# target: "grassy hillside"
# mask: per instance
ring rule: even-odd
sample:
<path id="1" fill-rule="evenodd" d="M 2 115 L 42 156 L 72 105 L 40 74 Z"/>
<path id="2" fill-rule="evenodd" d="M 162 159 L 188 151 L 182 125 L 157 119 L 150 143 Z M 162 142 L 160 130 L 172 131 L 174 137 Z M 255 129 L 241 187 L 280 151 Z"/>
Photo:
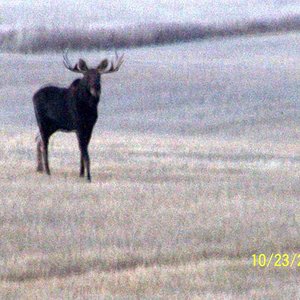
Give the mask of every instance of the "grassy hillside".
<path id="1" fill-rule="evenodd" d="M 52 81 L 66 86 L 75 76 L 62 69 L 61 56 L 54 54 L 35 56 L 3 54 L 0 82 L 1 121 L 3 125 L 0 131 L 0 202 L 0 292 L 1 298 L 50 298 L 151 297 L 171 297 L 207 299 L 242 298 L 298 298 L 299 268 L 253 268 L 251 257 L 252 253 L 296 253 L 300 252 L 299 235 L 300 214 L 299 207 L 299 137 L 297 85 L 299 58 L 295 44 L 286 42 L 300 42 L 297 35 L 209 43 L 150 48 L 128 51 L 124 68 L 117 73 L 103 78 L 103 92 L 98 123 L 90 147 L 93 181 L 90 185 L 79 177 L 79 155 L 75 135 L 59 133 L 50 142 L 51 177 L 35 173 L 35 126 L 30 96 L 40 85 Z M 94 52 L 85 54 L 91 62 L 98 60 L 98 54 Z M 79 53 L 71 53 L 71 58 L 78 57 Z M 20 71 L 16 77 L 16 65 Z"/>

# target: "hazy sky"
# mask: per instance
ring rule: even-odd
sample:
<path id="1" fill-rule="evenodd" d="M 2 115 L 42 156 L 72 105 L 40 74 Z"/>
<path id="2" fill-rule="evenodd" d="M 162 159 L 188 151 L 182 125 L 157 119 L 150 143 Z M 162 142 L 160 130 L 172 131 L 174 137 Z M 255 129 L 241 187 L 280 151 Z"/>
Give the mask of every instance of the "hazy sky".
<path id="1" fill-rule="evenodd" d="M 183 0 L 179 1 L 167 0 L 140 0 L 138 3 L 134 0 L 91 0 L 87 1 L 55 0 L 48 1 L 36 0 L 32 1 L 8 0 L 0 0 L 0 16 L 2 24 L 17 27 L 42 25 L 51 27 L 54 26 L 91 26 L 116 25 L 150 22 L 171 22 L 169 21 L 188 22 L 219 23 L 256 18 L 271 18 L 300 13 L 300 0 Z"/>

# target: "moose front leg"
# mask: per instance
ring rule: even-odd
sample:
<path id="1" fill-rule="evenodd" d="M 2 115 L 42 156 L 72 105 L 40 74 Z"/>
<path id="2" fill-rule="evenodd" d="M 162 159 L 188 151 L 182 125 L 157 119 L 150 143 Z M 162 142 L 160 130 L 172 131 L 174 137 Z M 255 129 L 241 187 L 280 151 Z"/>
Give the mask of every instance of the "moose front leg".
<path id="1" fill-rule="evenodd" d="M 81 152 L 80 157 L 80 177 L 84 177 L 84 162 L 83 157 Z"/>
<path id="2" fill-rule="evenodd" d="M 90 167 L 90 160 L 88 150 L 88 144 L 84 143 L 86 142 L 81 143 L 80 141 L 80 149 L 82 158 L 82 162 L 83 162 L 81 165 L 80 175 L 82 178 L 84 175 L 84 169 L 86 170 L 87 178 L 88 181 L 91 182 Z M 82 176 L 81 175 L 82 173 Z"/>
<path id="3" fill-rule="evenodd" d="M 91 137 L 92 129 L 89 130 L 85 128 L 85 129 L 78 132 L 77 135 L 79 144 L 79 148 L 81 153 L 80 170 L 80 177 L 83 177 L 84 175 L 85 169 L 86 171 L 87 179 L 90 183 L 91 182 L 90 165 L 90 160 L 89 156 L 88 149 L 89 142 Z"/>
<path id="4" fill-rule="evenodd" d="M 87 179 L 90 183 L 91 181 L 90 166 L 90 160 L 88 151 L 87 147 L 89 146 L 87 144 L 86 147 L 83 151 L 83 157 L 84 163 L 87 173 Z"/>

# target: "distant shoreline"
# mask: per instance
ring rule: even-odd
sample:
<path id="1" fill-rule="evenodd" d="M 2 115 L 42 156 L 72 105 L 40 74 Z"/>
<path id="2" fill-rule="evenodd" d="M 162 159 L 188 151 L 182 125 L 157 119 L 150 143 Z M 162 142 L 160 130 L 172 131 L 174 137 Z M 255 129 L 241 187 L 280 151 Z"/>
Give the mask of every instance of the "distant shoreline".
<path id="1" fill-rule="evenodd" d="M 66 27 L 51 29 L 44 27 L 24 28 L 20 29 L 8 28 L 0 30 L 0 50 L 3 51 L 23 53 L 35 53 L 51 51 L 61 51 L 66 48 L 77 50 L 110 49 L 113 48 L 129 48 L 145 46 L 169 44 L 180 42 L 184 42 L 214 38 L 223 38 L 236 36 L 251 35 L 266 33 L 275 33 L 296 31 L 300 31 L 300 15 L 296 15 L 276 20 L 255 20 L 244 22 L 236 22 L 231 24 L 221 25 L 205 25 L 198 23 L 151 23 L 110 28 L 88 29 L 75 29 Z"/>

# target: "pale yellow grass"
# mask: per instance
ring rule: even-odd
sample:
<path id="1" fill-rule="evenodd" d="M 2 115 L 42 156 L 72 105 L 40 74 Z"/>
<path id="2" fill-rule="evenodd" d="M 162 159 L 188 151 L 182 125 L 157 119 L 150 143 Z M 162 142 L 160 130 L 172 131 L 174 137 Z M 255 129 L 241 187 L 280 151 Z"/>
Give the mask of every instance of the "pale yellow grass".
<path id="1" fill-rule="evenodd" d="M 264 143 L 254 144 L 241 140 L 232 141 L 134 134 L 113 134 L 106 132 L 95 134 L 90 147 L 93 180 L 91 184 L 78 177 L 79 167 L 79 157 L 75 135 L 57 134 L 50 143 L 51 177 L 35 173 L 35 148 L 33 131 L 25 131 L 21 134 L 12 134 L 2 129 L 0 138 L 3 142 L 0 151 L 0 187 L 1 191 L 0 232 L 1 236 L 0 289 L 1 298 L 15 298 L 34 299 L 61 298 L 142 297 L 217 299 L 274 297 L 279 296 L 294 297 L 298 295 L 296 281 L 299 277 L 297 268 L 279 268 L 258 269 L 251 266 L 252 253 L 293 252 L 300 251 L 298 222 L 300 225 L 299 192 L 299 162 L 292 159 L 296 156 L 297 144 Z M 282 286 L 288 288 L 283 295 Z"/>

